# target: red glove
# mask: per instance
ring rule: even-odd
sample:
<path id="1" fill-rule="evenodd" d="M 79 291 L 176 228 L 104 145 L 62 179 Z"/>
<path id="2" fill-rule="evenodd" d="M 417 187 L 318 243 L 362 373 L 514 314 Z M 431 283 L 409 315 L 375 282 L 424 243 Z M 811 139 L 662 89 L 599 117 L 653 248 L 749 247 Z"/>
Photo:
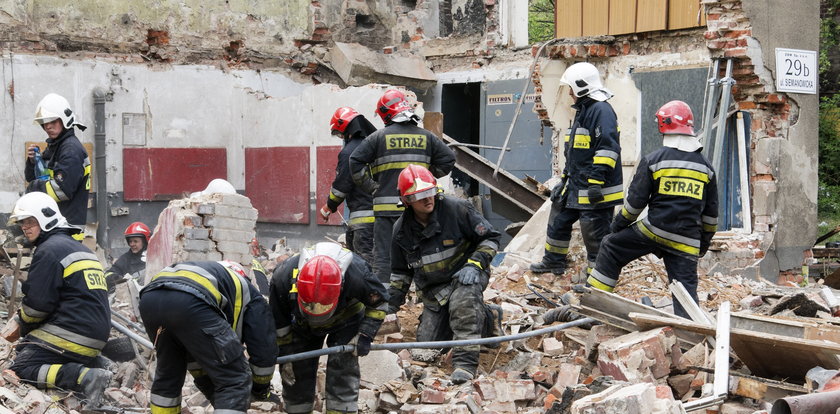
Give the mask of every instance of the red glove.
<path id="1" fill-rule="evenodd" d="M 329 220 L 329 217 L 332 212 L 330 210 L 326 204 L 324 204 L 319 211 L 320 214 L 325 222 Z"/>

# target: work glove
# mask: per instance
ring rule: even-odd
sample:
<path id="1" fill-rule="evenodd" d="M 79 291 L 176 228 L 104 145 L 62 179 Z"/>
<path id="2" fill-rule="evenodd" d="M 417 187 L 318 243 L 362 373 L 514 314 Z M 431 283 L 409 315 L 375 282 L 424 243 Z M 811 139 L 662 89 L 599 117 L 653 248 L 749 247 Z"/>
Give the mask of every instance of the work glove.
<path id="1" fill-rule="evenodd" d="M 563 178 L 560 183 L 559 183 L 551 190 L 550 199 L 553 203 L 557 203 L 561 200 L 562 194 L 567 182 L 567 178 Z"/>
<path id="2" fill-rule="evenodd" d="M 454 275 L 462 285 L 470 285 L 474 284 L 478 282 L 480 278 L 481 270 L 472 264 L 468 264 L 464 266 L 457 272 Z"/>
<path id="3" fill-rule="evenodd" d="M 604 196 L 602 191 L 602 187 L 599 185 L 590 185 L 587 190 L 589 200 L 590 204 L 594 204 L 600 202 L 604 200 Z"/>
<path id="4" fill-rule="evenodd" d="M 332 212 L 331 211 L 328 207 L 326 203 L 320 208 L 319 212 L 321 216 L 325 222 L 329 220 L 329 217 Z"/>
<path id="5" fill-rule="evenodd" d="M 701 233 L 700 250 L 700 257 L 703 257 L 707 253 L 711 243 L 712 238 L 715 233 L 706 232 Z"/>
<path id="6" fill-rule="evenodd" d="M 293 368 L 292 362 L 288 362 L 281 365 L 280 370 L 281 378 L 283 386 L 290 386 L 295 384 L 296 380 Z"/>
<path id="7" fill-rule="evenodd" d="M 359 333 L 351 340 L 350 344 L 355 346 L 353 353 L 353 355 L 359 357 L 368 355 L 371 349 L 371 344 L 372 340 L 369 336 Z"/>
<path id="8" fill-rule="evenodd" d="M 25 192 L 26 193 L 34 192 L 38 191 L 38 184 L 40 180 L 36 179 L 31 181 L 27 184 L 27 186 Z"/>
<path id="9" fill-rule="evenodd" d="M 630 226 L 633 223 L 628 219 L 626 218 L 620 213 L 615 216 L 610 226 L 610 233 L 616 233 Z"/>

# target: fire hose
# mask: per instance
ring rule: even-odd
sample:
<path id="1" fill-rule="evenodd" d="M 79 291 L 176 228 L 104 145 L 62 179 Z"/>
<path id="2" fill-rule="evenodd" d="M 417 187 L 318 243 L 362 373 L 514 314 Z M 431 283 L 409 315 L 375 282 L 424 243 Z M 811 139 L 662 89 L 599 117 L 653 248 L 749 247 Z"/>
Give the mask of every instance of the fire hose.
<path id="1" fill-rule="evenodd" d="M 496 344 L 503 342 L 513 341 L 555 332 L 578 326 L 596 322 L 594 319 L 586 317 L 581 319 L 532 331 L 503 336 L 464 340 L 413 342 L 371 344 L 371 350 L 390 350 L 447 348 L 459 346 Z M 345 344 L 299 353 L 282 356 L 277 358 L 277 362 L 281 364 L 328 355 L 355 351 L 356 346 L 351 344 Z"/>

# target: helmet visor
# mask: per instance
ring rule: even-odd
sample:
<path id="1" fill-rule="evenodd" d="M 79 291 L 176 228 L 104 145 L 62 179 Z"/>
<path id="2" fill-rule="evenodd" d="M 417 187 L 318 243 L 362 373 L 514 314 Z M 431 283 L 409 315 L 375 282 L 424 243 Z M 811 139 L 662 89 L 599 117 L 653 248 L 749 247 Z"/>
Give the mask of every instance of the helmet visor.
<path id="1" fill-rule="evenodd" d="M 406 202 L 410 203 L 430 197 L 434 196 L 438 193 L 436 185 L 432 187 L 421 191 L 416 193 L 404 196 L 406 200 Z"/>

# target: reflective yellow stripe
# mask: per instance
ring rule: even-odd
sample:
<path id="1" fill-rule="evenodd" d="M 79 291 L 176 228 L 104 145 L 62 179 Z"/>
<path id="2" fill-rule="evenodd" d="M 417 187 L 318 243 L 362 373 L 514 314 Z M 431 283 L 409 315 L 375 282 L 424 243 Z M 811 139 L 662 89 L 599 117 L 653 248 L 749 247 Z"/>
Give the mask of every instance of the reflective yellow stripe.
<path id="1" fill-rule="evenodd" d="M 468 259 L 466 263 L 471 264 L 483 270 L 483 268 L 480 262 L 477 261 L 472 259 Z"/>
<path id="2" fill-rule="evenodd" d="M 22 320 L 27 323 L 34 323 L 43 321 L 46 318 L 30 316 L 26 314 L 23 307 L 21 307 L 20 310 L 20 315 Z"/>
<path id="3" fill-rule="evenodd" d="M 273 377 L 273 375 L 262 376 L 252 375 L 252 380 L 254 383 L 261 384 L 265 384 L 270 383 L 270 382 Z"/>
<path id="4" fill-rule="evenodd" d="M 70 236 L 77 241 L 83 241 L 85 237 L 84 233 L 77 233 Z"/>
<path id="5" fill-rule="evenodd" d="M 356 224 L 373 223 L 375 222 L 375 217 L 371 216 L 369 217 L 364 217 L 354 218 L 349 221 L 349 224 L 354 225 Z"/>
<path id="6" fill-rule="evenodd" d="M 639 222 L 639 230 L 645 235 L 658 243 L 662 244 L 680 251 L 699 256 L 699 248 L 698 248 L 681 243 L 666 239 L 655 234 L 650 231 L 643 223 Z"/>
<path id="7" fill-rule="evenodd" d="M 57 202 L 61 201 L 58 196 L 55 192 L 51 185 L 49 181 L 48 180 L 45 184 L 46 194 L 50 196 L 51 198 Z"/>
<path id="8" fill-rule="evenodd" d="M 236 333 L 239 320 L 240 314 L 243 304 L 243 288 L 240 280 L 238 276 L 231 270 L 226 268 L 235 286 L 235 298 L 233 312 L 233 321 L 232 328 Z"/>
<path id="9" fill-rule="evenodd" d="M 182 277 L 191 280 L 205 288 L 206 290 L 212 294 L 217 303 L 221 303 L 222 296 L 218 289 L 213 285 L 211 281 L 200 275 L 186 270 L 179 270 L 175 272 L 160 272 L 152 279 L 155 280 L 161 277 Z"/>
<path id="10" fill-rule="evenodd" d="M 594 157 L 593 158 L 593 164 L 597 164 L 608 165 L 614 168 L 616 164 L 616 160 L 612 159 L 613 158 L 596 156 Z"/>
<path id="11" fill-rule="evenodd" d="M 93 260 L 80 260 L 73 263 L 64 269 L 63 277 L 67 277 L 78 271 L 95 269 L 101 271 L 103 270 L 100 262 Z"/>
<path id="12" fill-rule="evenodd" d="M 180 405 L 175 407 L 159 407 L 152 403 L 150 403 L 151 414 L 181 414 L 181 409 Z"/>
<path id="13" fill-rule="evenodd" d="M 634 219 L 635 221 L 638 216 L 639 215 L 634 215 L 632 214 L 623 207 L 622 206 L 621 212 L 620 210 L 622 216 L 627 219 L 633 221 Z"/>
<path id="14" fill-rule="evenodd" d="M 623 198 L 623 192 L 616 192 L 618 193 L 608 194 L 604 195 L 604 199 L 600 203 L 612 201 L 619 200 Z M 589 197 L 587 196 L 582 196 L 578 198 L 579 204 L 590 204 Z"/>
<path id="15" fill-rule="evenodd" d="M 603 291 L 609 292 L 613 292 L 614 288 L 601 282 L 595 278 L 591 276 L 587 278 L 587 284 L 593 287 Z"/>
<path id="16" fill-rule="evenodd" d="M 99 354 L 99 350 L 85 346 L 77 344 L 44 331 L 41 329 L 37 329 L 29 334 L 48 343 L 56 346 L 62 349 L 70 351 L 80 355 L 94 357 Z"/>
<path id="17" fill-rule="evenodd" d="M 84 169 L 84 177 L 86 177 L 85 182 L 85 188 L 86 190 L 90 190 L 90 184 L 91 180 L 90 179 L 91 169 L 91 165 L 87 165 Z"/>
<path id="18" fill-rule="evenodd" d="M 703 224 L 703 231 L 706 232 L 716 232 L 717 230 L 717 225 L 715 225 Z"/>
<path id="19" fill-rule="evenodd" d="M 52 388 L 56 386 L 56 378 L 59 371 L 63 365 L 61 364 L 54 364 L 49 367 L 46 378 L 46 384 L 48 388 Z M 84 368 L 81 376 L 80 374 L 79 380 L 88 369 L 89 368 Z"/>
<path id="20" fill-rule="evenodd" d="M 373 309 L 366 309 L 365 314 L 366 317 L 369 317 L 375 319 L 383 320 L 386 316 L 386 312 L 381 310 Z"/>
<path id="21" fill-rule="evenodd" d="M 705 183 L 709 183 L 710 181 L 708 174 L 688 169 L 672 168 L 667 169 L 661 169 L 653 173 L 652 177 L 656 180 L 663 176 L 692 178 L 701 181 Z"/>
<path id="22" fill-rule="evenodd" d="M 344 201 L 344 198 L 336 196 L 332 193 L 329 194 L 329 199 L 339 204 Z"/>
<path id="23" fill-rule="evenodd" d="M 567 247 L 563 248 L 554 246 L 547 243 L 545 245 L 545 250 L 549 252 L 563 254 L 568 254 L 569 248 Z"/>
<path id="24" fill-rule="evenodd" d="M 396 204 L 377 204 L 379 205 L 374 205 L 373 210 L 376 211 L 403 211 L 404 207 L 397 206 Z"/>
<path id="25" fill-rule="evenodd" d="M 297 293 L 298 291 L 296 284 L 296 280 L 298 276 L 299 272 L 299 269 L 295 268 L 294 270 L 293 268 L 292 280 L 292 284 L 290 288 L 290 293 Z"/>
<path id="26" fill-rule="evenodd" d="M 604 181 L 592 179 L 590 178 L 591 179 L 587 179 L 587 182 L 591 184 L 595 184 L 602 185 L 606 182 Z"/>
<path id="27" fill-rule="evenodd" d="M 371 168 L 371 173 L 376 174 L 386 170 L 397 169 L 402 170 L 410 164 L 418 165 L 428 169 L 429 164 L 427 163 L 415 161 L 405 161 L 403 162 L 394 162 L 382 164 L 375 166 Z"/>

